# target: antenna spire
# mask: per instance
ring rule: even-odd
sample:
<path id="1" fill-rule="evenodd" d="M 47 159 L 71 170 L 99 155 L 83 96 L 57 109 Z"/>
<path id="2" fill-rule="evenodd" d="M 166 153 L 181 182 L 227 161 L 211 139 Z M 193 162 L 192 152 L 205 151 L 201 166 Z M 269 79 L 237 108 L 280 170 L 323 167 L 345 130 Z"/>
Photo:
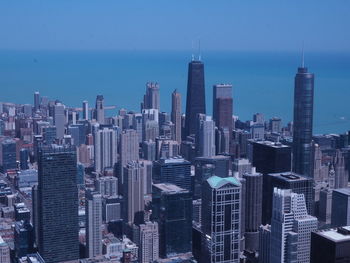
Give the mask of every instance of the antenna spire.
<path id="1" fill-rule="evenodd" d="M 198 54 L 199 52 L 198 60 L 201 61 L 201 43 L 199 38 L 199 45 L 198 49 L 199 47 Z"/>
<path id="2" fill-rule="evenodd" d="M 192 39 L 192 61 L 194 61 L 194 42 Z"/>
<path id="3" fill-rule="evenodd" d="M 304 54 L 304 43 L 303 41 L 302 50 L 302 64 L 301 65 L 303 69 L 305 67 Z"/>

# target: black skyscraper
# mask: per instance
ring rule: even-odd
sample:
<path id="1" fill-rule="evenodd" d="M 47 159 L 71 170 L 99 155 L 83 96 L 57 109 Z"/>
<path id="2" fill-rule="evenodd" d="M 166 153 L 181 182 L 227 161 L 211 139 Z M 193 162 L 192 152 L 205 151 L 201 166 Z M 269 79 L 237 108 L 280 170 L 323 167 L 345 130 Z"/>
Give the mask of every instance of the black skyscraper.
<path id="1" fill-rule="evenodd" d="M 313 122 L 313 111 L 314 89 L 314 74 L 308 72 L 308 69 L 302 65 L 302 67 L 298 68 L 298 72 L 295 77 L 294 104 L 293 138 L 293 172 L 307 176 L 311 176 L 311 146 Z"/>
<path id="2" fill-rule="evenodd" d="M 188 74 L 188 82 L 187 89 L 186 108 L 185 131 L 184 138 L 189 135 L 196 133 L 197 121 L 197 116 L 199 113 L 206 114 L 205 97 L 204 71 L 204 64 L 200 61 L 192 61 L 189 63 Z"/>
<path id="3" fill-rule="evenodd" d="M 43 257 L 46 263 L 51 263 L 74 260 L 79 258 L 79 244 L 78 203 L 78 193 L 76 181 L 77 167 L 76 153 L 73 148 L 54 145 L 42 148 L 39 152 L 38 169 L 38 220 L 38 246 L 40 255 Z"/>

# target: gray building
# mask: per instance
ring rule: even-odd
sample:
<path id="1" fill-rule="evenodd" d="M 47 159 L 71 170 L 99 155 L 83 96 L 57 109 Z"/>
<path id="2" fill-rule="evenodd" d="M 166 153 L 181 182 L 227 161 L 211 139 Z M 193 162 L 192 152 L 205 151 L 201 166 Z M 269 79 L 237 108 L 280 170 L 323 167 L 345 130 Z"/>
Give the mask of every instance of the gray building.
<path id="1" fill-rule="evenodd" d="M 181 143 L 181 133 L 182 129 L 181 120 L 181 94 L 175 90 L 174 91 L 172 94 L 172 105 L 171 116 L 171 120 L 174 125 L 174 135 L 173 140 L 175 140 L 179 143 Z"/>
<path id="2" fill-rule="evenodd" d="M 97 192 L 86 191 L 85 211 L 86 217 L 86 256 L 91 258 L 97 256 L 102 255 L 102 228 L 101 230 L 102 224 L 102 195 Z"/>
<path id="3" fill-rule="evenodd" d="M 262 202 L 263 178 L 262 174 L 254 172 L 256 171 L 253 168 L 251 173 L 246 173 L 242 176 L 245 180 L 245 207 L 242 209 L 245 209 L 245 245 L 245 250 L 252 251 L 258 251 L 259 247 L 259 227 L 262 221 Z"/>

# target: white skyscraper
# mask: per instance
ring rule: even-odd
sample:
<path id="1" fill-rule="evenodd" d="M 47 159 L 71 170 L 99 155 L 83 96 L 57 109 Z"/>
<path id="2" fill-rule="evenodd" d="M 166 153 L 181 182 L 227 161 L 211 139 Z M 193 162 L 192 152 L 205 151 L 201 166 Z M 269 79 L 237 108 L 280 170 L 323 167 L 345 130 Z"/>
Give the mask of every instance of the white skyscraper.
<path id="1" fill-rule="evenodd" d="M 86 194 L 86 231 L 87 257 L 95 257 L 102 254 L 102 228 L 101 230 L 102 222 L 102 197 L 100 193 L 87 191 Z"/>
<path id="2" fill-rule="evenodd" d="M 54 124 L 56 127 L 56 135 L 58 139 L 63 139 L 65 132 L 65 125 L 66 121 L 65 112 L 65 107 L 63 104 L 59 103 L 57 103 L 54 107 Z"/>
<path id="3" fill-rule="evenodd" d="M 123 195 L 125 199 L 126 215 L 126 223 L 133 224 L 138 213 L 144 211 L 144 192 L 146 180 L 147 172 L 146 167 L 140 163 L 135 161 L 131 161 L 124 167 L 123 178 Z"/>
<path id="4" fill-rule="evenodd" d="M 94 152 L 95 164 L 95 171 L 101 173 L 103 172 L 105 168 L 113 168 L 114 164 L 118 162 L 117 155 L 117 131 L 116 129 L 104 127 L 103 129 L 100 129 L 95 132 L 94 146 L 95 154 Z"/>
<path id="5" fill-rule="evenodd" d="M 197 147 L 198 145 L 198 156 L 203 157 L 210 157 L 215 156 L 215 123 L 212 119 L 211 116 L 206 116 L 204 115 L 200 117 L 199 121 L 198 142 Z"/>
<path id="6" fill-rule="evenodd" d="M 121 168 L 122 168 L 130 161 L 135 161 L 139 160 L 139 150 L 138 135 L 136 131 L 137 130 L 127 129 L 129 130 L 124 130 L 121 135 L 120 150 L 120 154 Z"/>
<path id="7" fill-rule="evenodd" d="M 289 189 L 283 189 L 274 188 L 273 199 L 273 210 L 271 222 L 271 230 L 270 263 L 276 263 L 295 262 L 306 263 L 310 261 L 311 232 L 317 230 L 318 219 L 307 214 L 307 210 L 304 195 L 294 193 Z"/>

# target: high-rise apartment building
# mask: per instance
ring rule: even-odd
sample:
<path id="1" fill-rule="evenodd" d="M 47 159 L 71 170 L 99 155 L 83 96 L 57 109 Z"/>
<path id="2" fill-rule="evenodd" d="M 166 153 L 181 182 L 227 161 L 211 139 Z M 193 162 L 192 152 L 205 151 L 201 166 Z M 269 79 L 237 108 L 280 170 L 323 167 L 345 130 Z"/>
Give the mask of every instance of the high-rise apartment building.
<path id="1" fill-rule="evenodd" d="M 145 190 L 144 192 L 145 187 L 147 171 L 143 164 L 135 161 L 131 161 L 124 167 L 123 178 L 123 195 L 125 199 L 125 222 L 131 225 L 136 222 L 137 223 L 139 222 L 141 217 L 144 210 L 144 198 Z"/>
<path id="2" fill-rule="evenodd" d="M 95 170 L 96 172 L 101 173 L 103 172 L 105 168 L 113 168 L 116 163 L 117 163 L 118 159 L 117 153 L 118 143 L 117 145 L 118 139 L 118 132 L 116 128 L 103 127 L 95 132 L 94 141 L 94 148 Z"/>
<path id="3" fill-rule="evenodd" d="M 262 220 L 262 204 L 263 176 L 261 173 L 257 173 L 253 168 L 252 172 L 243 174 L 243 178 L 245 179 L 245 207 L 241 209 L 245 209 L 245 225 L 245 249 L 249 251 L 258 251 L 259 247 L 259 228 L 261 224 Z"/>
<path id="4" fill-rule="evenodd" d="M 173 139 L 177 141 L 179 143 L 181 143 L 181 133 L 182 129 L 181 120 L 181 95 L 177 90 L 174 90 L 173 94 L 172 92 L 172 101 L 171 116 L 171 120 L 175 127 L 174 135 Z"/>
<path id="5" fill-rule="evenodd" d="M 38 227 L 38 249 L 40 254 L 47 263 L 52 263 L 64 261 L 75 260 L 79 258 L 79 243 L 78 204 L 78 193 L 76 175 L 77 177 L 77 159 L 75 150 L 72 147 L 52 145 L 52 146 L 43 147 L 39 150 L 38 171 L 38 181 L 37 202 L 38 224 L 34 227 Z"/>
<path id="6" fill-rule="evenodd" d="M 85 211 L 86 219 L 86 256 L 91 258 L 97 256 L 102 255 L 102 228 L 101 230 L 102 224 L 102 196 L 99 192 L 86 191 Z"/>

